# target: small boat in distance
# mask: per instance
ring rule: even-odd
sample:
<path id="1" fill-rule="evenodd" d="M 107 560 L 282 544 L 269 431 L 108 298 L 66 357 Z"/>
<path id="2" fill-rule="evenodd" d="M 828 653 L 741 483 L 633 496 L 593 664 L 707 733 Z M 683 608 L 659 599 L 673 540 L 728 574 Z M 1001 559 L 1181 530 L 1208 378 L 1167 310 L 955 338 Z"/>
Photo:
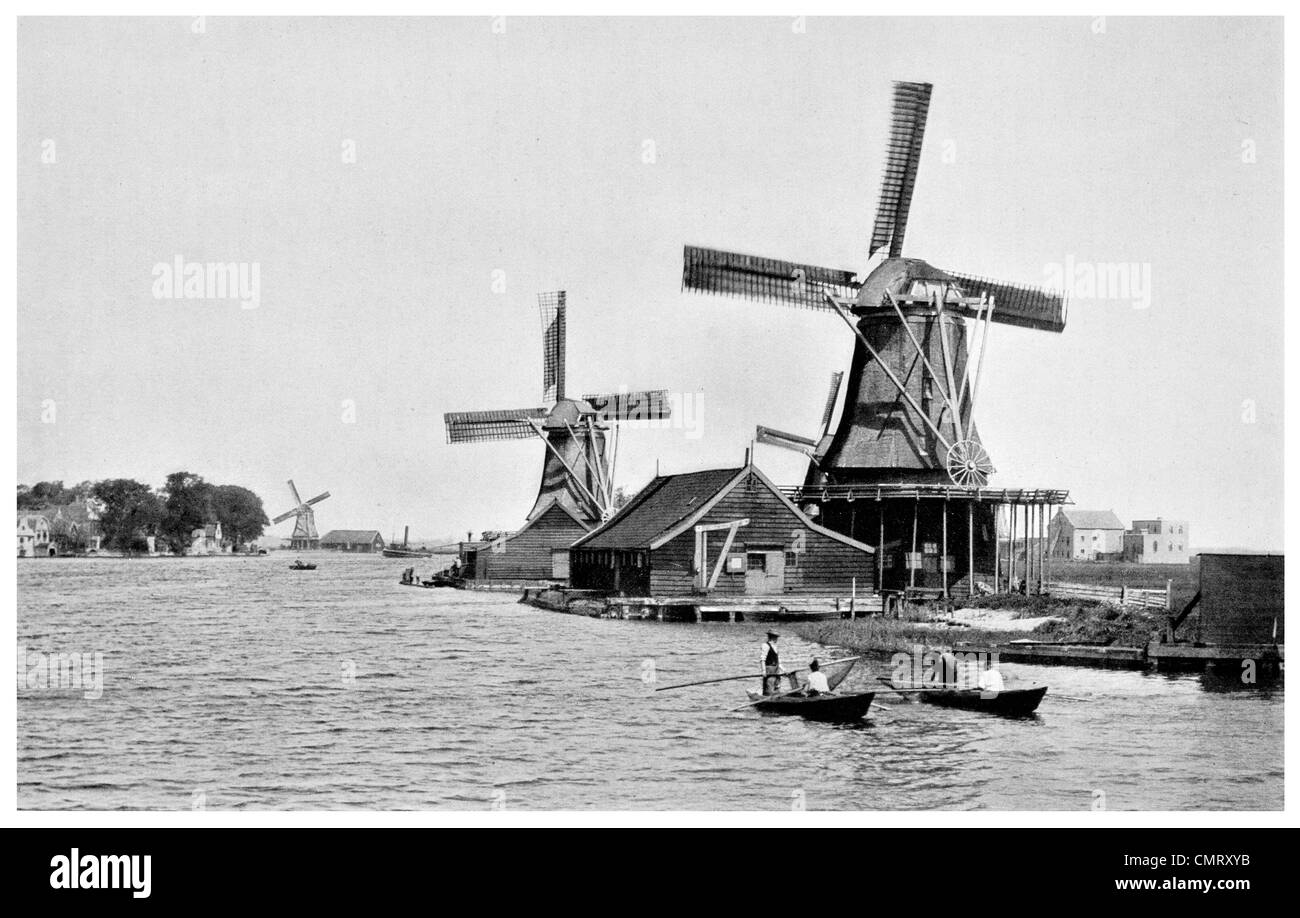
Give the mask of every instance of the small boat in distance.
<path id="1" fill-rule="evenodd" d="M 426 558 L 432 556 L 432 552 L 427 548 L 414 549 L 409 547 L 409 525 L 404 528 L 404 537 L 402 542 L 399 546 L 395 541 L 390 541 L 389 545 L 382 550 L 382 556 L 392 558 Z"/>
<path id="2" fill-rule="evenodd" d="M 290 565 L 288 569 L 298 571 L 309 571 L 316 570 L 317 564 L 308 564 L 301 561 L 296 561 L 295 563 Z"/>

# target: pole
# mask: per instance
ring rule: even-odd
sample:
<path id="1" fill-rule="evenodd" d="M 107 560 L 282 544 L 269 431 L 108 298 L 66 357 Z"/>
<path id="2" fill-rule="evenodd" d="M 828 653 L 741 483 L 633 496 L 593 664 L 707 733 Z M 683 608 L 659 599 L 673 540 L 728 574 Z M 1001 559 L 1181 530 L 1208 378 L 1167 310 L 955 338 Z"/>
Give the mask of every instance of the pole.
<path id="1" fill-rule="evenodd" d="M 1008 593 L 1012 593 L 1014 589 L 1015 566 L 1015 539 L 1017 520 L 1016 505 L 1013 503 L 1008 506 L 1010 528 L 1008 542 Z"/>
<path id="2" fill-rule="evenodd" d="M 943 595 L 945 599 L 949 599 L 947 562 L 948 552 L 948 502 L 945 497 L 942 507 L 943 518 L 942 523 L 942 548 L 940 560 Z"/>
<path id="3" fill-rule="evenodd" d="M 911 551 L 909 559 L 909 588 L 914 587 L 916 569 L 915 560 L 917 541 L 919 506 L 919 496 L 914 502 L 914 515 L 911 547 Z"/>
<path id="4" fill-rule="evenodd" d="M 973 534 L 973 502 L 968 501 L 967 505 L 968 509 L 968 597 L 973 598 L 975 594 L 974 581 L 975 571 L 974 567 Z"/>
<path id="5" fill-rule="evenodd" d="M 879 515 L 879 527 L 877 561 L 877 592 L 883 592 L 883 581 L 884 537 L 884 504 L 878 501 L 877 503 Z"/>
<path id="6" fill-rule="evenodd" d="M 995 561 L 993 575 L 995 595 L 1001 592 L 1001 568 L 1000 535 L 1002 508 L 1002 503 L 995 503 L 995 507 L 993 531 L 995 546 Z"/>

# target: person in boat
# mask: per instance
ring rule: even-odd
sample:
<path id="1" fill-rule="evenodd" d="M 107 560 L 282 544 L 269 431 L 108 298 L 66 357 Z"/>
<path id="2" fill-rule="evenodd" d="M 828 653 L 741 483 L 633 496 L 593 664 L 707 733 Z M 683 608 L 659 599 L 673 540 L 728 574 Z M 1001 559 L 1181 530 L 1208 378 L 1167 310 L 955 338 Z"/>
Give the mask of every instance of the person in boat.
<path id="1" fill-rule="evenodd" d="M 762 695 L 769 695 L 777 692 L 780 684 L 780 677 L 782 673 L 777 645 L 779 633 L 768 631 L 761 650 L 763 670 Z"/>
<path id="2" fill-rule="evenodd" d="M 950 651 L 946 651 L 940 655 L 938 667 L 938 681 L 943 687 L 954 688 L 958 682 L 958 662 L 954 654 Z"/>
<path id="3" fill-rule="evenodd" d="M 449 576 L 454 579 L 459 577 L 461 568 L 460 560 L 456 558 L 453 562 L 449 570 Z"/>
<path id="4" fill-rule="evenodd" d="M 1005 688 L 1005 682 L 999 670 L 994 666 L 990 665 L 989 667 L 981 672 L 979 676 L 978 686 L 982 693 L 1001 693 Z"/>
<path id="5" fill-rule="evenodd" d="M 810 664 L 805 694 L 811 696 L 832 693 L 826 676 L 820 669 L 819 661 L 814 658 Z"/>
<path id="6" fill-rule="evenodd" d="M 414 582 L 414 567 L 405 569 L 402 574 L 401 581 L 402 584 L 410 584 Z"/>

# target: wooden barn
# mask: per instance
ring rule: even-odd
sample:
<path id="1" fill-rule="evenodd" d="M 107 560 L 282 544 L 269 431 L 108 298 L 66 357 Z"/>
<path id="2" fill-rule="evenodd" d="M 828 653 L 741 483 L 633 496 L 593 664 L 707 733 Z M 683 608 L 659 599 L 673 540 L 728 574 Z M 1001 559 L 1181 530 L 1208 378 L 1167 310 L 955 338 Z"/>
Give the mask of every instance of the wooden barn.
<path id="1" fill-rule="evenodd" d="M 722 597 L 800 595 L 848 595 L 855 585 L 864 593 L 873 587 L 873 548 L 813 522 L 752 464 L 742 467 L 657 477 L 609 521 L 574 543 L 569 552 L 571 586 L 630 596 L 664 597 L 708 594 Z"/>
<path id="2" fill-rule="evenodd" d="M 569 545 L 591 530 L 593 524 L 584 520 L 563 502 L 557 500 L 541 511 L 533 515 L 520 530 L 475 549 L 464 558 L 466 578 L 476 581 L 518 581 L 567 580 L 569 576 Z"/>

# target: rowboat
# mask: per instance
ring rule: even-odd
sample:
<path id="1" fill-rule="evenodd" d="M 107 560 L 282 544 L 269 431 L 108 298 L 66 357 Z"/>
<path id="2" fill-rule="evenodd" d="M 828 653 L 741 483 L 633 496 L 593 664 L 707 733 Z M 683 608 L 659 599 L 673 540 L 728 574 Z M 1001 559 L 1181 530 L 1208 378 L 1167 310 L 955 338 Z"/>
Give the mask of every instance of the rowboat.
<path id="1" fill-rule="evenodd" d="M 301 571 L 306 571 L 315 570 L 317 566 L 314 564 L 304 564 L 300 562 L 288 566 L 290 570 Z"/>
<path id="2" fill-rule="evenodd" d="M 801 716 L 807 719 L 828 722 L 847 722 L 861 719 L 867 712 L 875 696 L 875 692 L 864 692 L 836 695 L 835 690 L 847 676 L 859 658 L 854 657 L 827 663 L 822 669 L 831 692 L 818 694 L 804 694 L 805 689 L 797 688 L 787 692 L 764 696 L 761 692 L 751 690 L 747 692 L 751 702 L 749 706 L 763 713 Z M 791 684 L 795 681 L 790 674 Z"/>
<path id="3" fill-rule="evenodd" d="M 914 692 L 926 703 L 1005 716 L 1025 716 L 1034 712 L 1047 692 L 1048 686 L 1040 684 L 1004 689 L 995 692 L 972 688 L 945 688 L 938 686 L 899 682 L 882 677 L 878 680 L 899 692 L 908 693 Z"/>
<path id="4" fill-rule="evenodd" d="M 798 715 L 807 719 L 828 722 L 847 722 L 860 719 L 866 714 L 875 696 L 874 691 L 841 695 L 832 693 L 813 695 L 789 694 L 772 696 L 765 700 L 760 700 L 763 696 L 758 692 L 750 691 L 751 700 L 757 701 L 751 706 L 762 713 L 785 715 Z"/>

